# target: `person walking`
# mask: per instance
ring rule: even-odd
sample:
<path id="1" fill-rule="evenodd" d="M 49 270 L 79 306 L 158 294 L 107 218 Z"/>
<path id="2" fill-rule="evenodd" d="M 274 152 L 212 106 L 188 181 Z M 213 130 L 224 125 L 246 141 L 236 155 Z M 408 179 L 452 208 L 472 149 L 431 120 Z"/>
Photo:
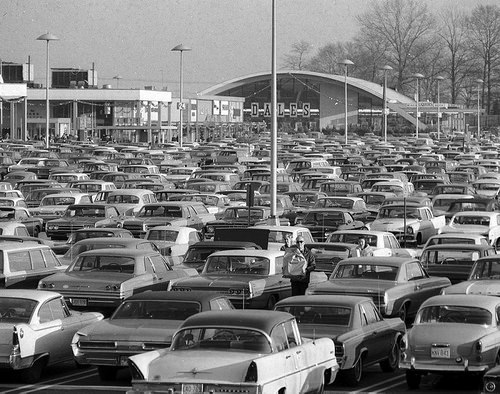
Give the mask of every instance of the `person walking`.
<path id="1" fill-rule="evenodd" d="M 299 235 L 296 240 L 296 244 L 297 248 L 304 257 L 306 261 L 305 273 L 300 276 L 295 276 L 290 278 L 292 294 L 292 296 L 299 295 L 305 295 L 305 293 L 310 281 L 310 273 L 316 269 L 315 257 L 311 251 L 311 250 L 305 247 L 305 241 L 303 236 Z"/>

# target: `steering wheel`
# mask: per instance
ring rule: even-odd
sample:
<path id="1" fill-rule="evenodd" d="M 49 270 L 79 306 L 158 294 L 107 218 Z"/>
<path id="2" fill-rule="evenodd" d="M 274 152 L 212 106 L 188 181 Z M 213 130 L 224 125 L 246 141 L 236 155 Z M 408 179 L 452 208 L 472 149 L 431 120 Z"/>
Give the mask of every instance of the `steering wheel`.
<path id="1" fill-rule="evenodd" d="M 440 264 L 447 264 L 451 263 L 456 262 L 458 261 L 454 258 L 452 257 L 448 257 L 444 259 L 443 259 Z"/>
<path id="2" fill-rule="evenodd" d="M 226 340 L 230 341 L 239 339 L 237 337 L 232 331 L 228 330 L 222 330 L 218 332 L 212 337 L 212 340 Z"/>
<path id="3" fill-rule="evenodd" d="M 122 272 L 122 267 L 117 263 L 110 263 L 101 267 L 101 270 L 113 270 L 117 269 L 120 272 Z"/>
<path id="4" fill-rule="evenodd" d="M 6 312 L 1 315 L 2 318 L 11 318 L 16 316 L 17 314 L 16 310 L 12 308 L 11 308 L 6 311 Z"/>

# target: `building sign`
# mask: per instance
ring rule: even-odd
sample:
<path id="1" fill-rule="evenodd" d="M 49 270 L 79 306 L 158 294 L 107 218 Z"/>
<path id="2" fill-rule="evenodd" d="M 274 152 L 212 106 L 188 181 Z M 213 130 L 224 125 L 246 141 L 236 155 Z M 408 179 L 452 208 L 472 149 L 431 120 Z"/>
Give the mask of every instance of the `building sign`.
<path id="1" fill-rule="evenodd" d="M 220 101 L 221 108 L 220 115 L 226 116 L 229 115 L 229 102 L 227 101 Z"/>
<path id="2" fill-rule="evenodd" d="M 214 100 L 213 103 L 213 115 L 220 115 L 220 101 L 216 100 Z"/>
<path id="3" fill-rule="evenodd" d="M 252 102 L 250 107 L 250 111 L 251 117 L 257 117 L 262 116 L 267 117 L 271 117 L 271 103 L 264 103 L 263 109 L 259 108 L 259 103 Z M 298 117 L 298 103 L 293 102 L 289 104 L 288 112 L 290 117 Z M 279 102 L 277 105 L 277 117 L 284 118 L 287 111 L 285 103 Z M 302 117 L 310 117 L 310 103 L 302 103 Z M 262 111 L 262 115 L 260 115 L 260 111 Z"/>
<path id="4" fill-rule="evenodd" d="M 192 122 L 196 122 L 197 120 L 197 100 L 190 99 L 190 121 Z"/>

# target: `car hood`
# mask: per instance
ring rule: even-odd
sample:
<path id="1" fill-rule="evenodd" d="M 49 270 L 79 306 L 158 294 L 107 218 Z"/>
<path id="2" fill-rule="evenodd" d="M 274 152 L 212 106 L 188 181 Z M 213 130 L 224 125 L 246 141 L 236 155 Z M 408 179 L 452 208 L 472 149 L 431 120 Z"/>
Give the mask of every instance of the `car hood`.
<path id="1" fill-rule="evenodd" d="M 373 230 L 378 230 L 383 229 L 384 231 L 399 230 L 403 229 L 405 225 L 408 226 L 415 223 L 418 223 L 418 220 L 412 219 L 406 219 L 406 223 L 404 219 L 378 219 L 373 221 L 370 227 L 372 231 Z"/>
<path id="2" fill-rule="evenodd" d="M 99 221 L 107 219 L 103 216 L 101 217 L 76 217 L 68 218 L 66 217 L 58 219 L 51 220 L 47 222 L 47 224 L 54 225 L 58 225 L 72 223 L 76 223 L 82 226 L 83 228 L 85 224 L 89 223 L 93 224 Z"/>
<path id="3" fill-rule="evenodd" d="M 384 280 L 370 279 L 335 279 L 320 283 L 310 289 L 311 294 L 352 294 L 363 295 L 369 297 L 374 294 L 379 294 L 397 285 L 397 282 Z"/>
<path id="4" fill-rule="evenodd" d="M 87 340 L 94 341 L 105 340 L 124 341 L 137 341 L 160 342 L 170 343 L 173 335 L 182 323 L 182 320 L 146 319 L 125 319 L 111 320 L 107 319 L 86 327 L 78 332 L 85 335 Z"/>
<path id="5" fill-rule="evenodd" d="M 174 382 L 219 381 L 240 383 L 245 381 L 245 375 L 252 360 L 261 356 L 257 353 L 252 353 L 204 350 L 205 351 L 169 351 L 165 352 L 163 356 L 156 359 L 151 362 L 148 369 L 148 377 L 159 376 L 161 381 L 170 382 Z"/>
<path id="6" fill-rule="evenodd" d="M 229 286 L 241 285 L 242 286 L 248 285 L 249 281 L 255 280 L 264 279 L 262 275 L 250 275 L 246 274 L 244 275 L 229 275 L 221 277 L 222 276 L 212 276 L 202 275 L 195 277 L 186 279 L 182 279 L 175 283 L 172 287 L 202 287 L 207 290 L 214 290 L 218 288 L 226 288 Z"/>
<path id="7" fill-rule="evenodd" d="M 445 233 L 458 233 L 471 234 L 469 233 L 478 234 L 488 234 L 489 230 L 489 226 L 473 225 L 452 225 L 448 226 L 445 226 L 442 232 Z"/>
<path id="8" fill-rule="evenodd" d="M 409 347 L 422 346 L 434 344 L 439 344 L 462 345 L 475 341 L 496 329 L 490 326 L 486 327 L 476 324 L 452 323 L 430 323 L 428 324 L 418 324 L 413 326 L 409 332 Z"/>
<path id="9" fill-rule="evenodd" d="M 500 280 L 490 279 L 483 280 L 465 281 L 446 288 L 443 290 L 445 294 L 470 294 L 485 295 L 500 296 Z"/>
<path id="10" fill-rule="evenodd" d="M 86 288 L 99 287 L 110 284 L 110 282 L 115 283 L 122 283 L 132 278 L 133 274 L 114 272 L 94 271 L 96 272 L 67 272 L 55 274 L 41 280 L 46 283 L 53 283 L 57 286 L 53 290 L 58 289 L 70 290 L 74 288 Z M 81 283 L 85 283 L 85 286 Z"/>

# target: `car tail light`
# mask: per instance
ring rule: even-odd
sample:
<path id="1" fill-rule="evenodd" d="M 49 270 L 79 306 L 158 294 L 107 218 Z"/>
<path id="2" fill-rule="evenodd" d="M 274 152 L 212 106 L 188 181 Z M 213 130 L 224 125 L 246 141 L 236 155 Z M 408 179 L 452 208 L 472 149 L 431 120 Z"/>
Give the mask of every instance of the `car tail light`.
<path id="1" fill-rule="evenodd" d="M 245 377 L 245 382 L 257 382 L 258 378 L 257 366 L 255 362 L 253 361 L 252 361 L 249 366 Z"/>
<path id="2" fill-rule="evenodd" d="M 477 353 L 481 353 L 482 351 L 482 343 L 479 339 L 479 341 L 477 341 L 475 345 L 475 349 Z"/>
<path id="3" fill-rule="evenodd" d="M 337 358 L 341 358 L 343 357 L 345 352 L 343 343 L 335 343 L 335 355 Z"/>

